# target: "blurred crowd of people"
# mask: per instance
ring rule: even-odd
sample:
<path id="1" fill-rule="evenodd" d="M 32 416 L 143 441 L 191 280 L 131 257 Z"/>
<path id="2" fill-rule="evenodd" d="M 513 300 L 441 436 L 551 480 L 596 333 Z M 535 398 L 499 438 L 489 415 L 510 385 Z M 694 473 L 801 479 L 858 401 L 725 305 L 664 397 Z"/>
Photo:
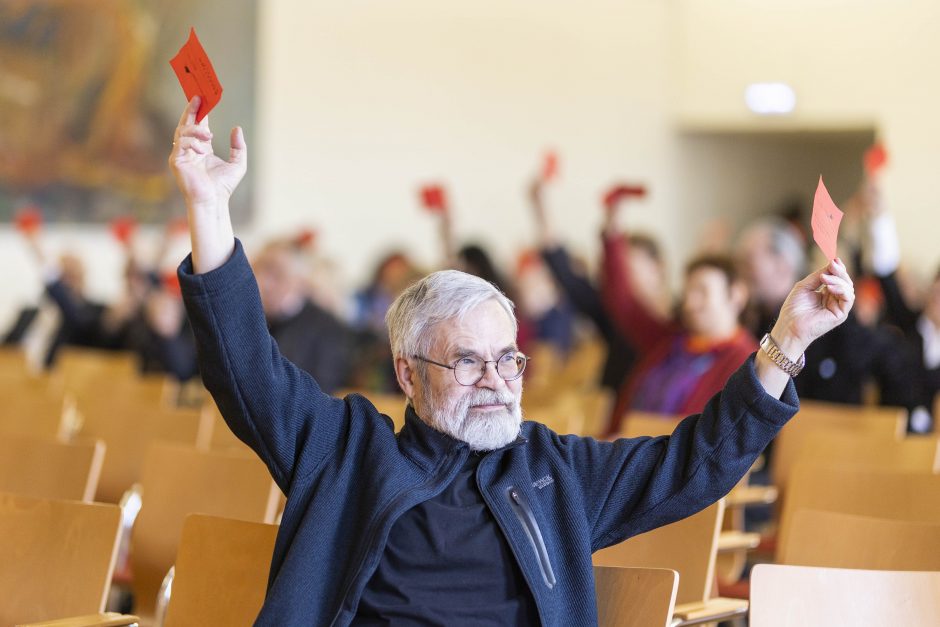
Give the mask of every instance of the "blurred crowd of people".
<path id="1" fill-rule="evenodd" d="M 814 248 L 804 223 L 789 214 L 763 216 L 740 228 L 735 240 L 690 255 L 675 299 L 661 246 L 652 235 L 630 231 L 628 205 L 643 201 L 644 188 L 619 185 L 603 196 L 598 273 L 592 276 L 585 261 L 567 249 L 544 203 L 545 180 L 539 177 L 528 188 L 534 228 L 533 248 L 520 254 L 511 267 L 500 267 L 480 242 L 456 246 L 450 209 L 441 196 L 430 215 L 439 222 L 443 266 L 461 269 L 494 283 L 516 303 L 521 349 L 548 348 L 563 362 L 579 342 L 593 339 L 604 344 L 608 353 L 597 383 L 616 398 L 607 423 L 607 435 L 617 434 L 630 410 L 683 415 L 700 411 L 769 330 L 790 287 L 810 270 Z M 885 208 L 875 180 L 868 178 L 847 204 L 840 249 L 858 287 L 858 302 L 848 321 L 812 345 L 796 385 L 801 397 L 847 404 L 875 403 L 907 408 L 911 433 L 932 431 L 934 400 L 940 389 L 940 272 L 925 286 L 901 267 L 900 245 L 890 212 Z M 351 388 L 397 393 L 385 326 L 385 313 L 394 298 L 428 269 L 418 267 L 403 249 L 387 254 L 377 264 L 369 282 L 346 300 L 330 285 L 330 270 L 316 254 L 316 238 L 308 232 L 267 242 L 252 258 L 268 325 L 282 352 L 331 392 Z M 138 353 L 142 372 L 166 372 L 182 381 L 198 376 L 193 338 L 184 313 L 175 274 L 157 272 L 161 259 L 148 264 L 136 258 L 130 238 L 125 238 L 124 295 L 114 303 L 95 303 L 85 295 L 83 262 L 75 255 L 48 256 L 40 230 L 24 231 L 24 239 L 43 277 L 45 298 L 38 305 L 24 308 L 4 337 L 4 345 L 23 345 L 49 367 L 64 344 Z M 166 240 L 180 233 L 168 227 Z"/>

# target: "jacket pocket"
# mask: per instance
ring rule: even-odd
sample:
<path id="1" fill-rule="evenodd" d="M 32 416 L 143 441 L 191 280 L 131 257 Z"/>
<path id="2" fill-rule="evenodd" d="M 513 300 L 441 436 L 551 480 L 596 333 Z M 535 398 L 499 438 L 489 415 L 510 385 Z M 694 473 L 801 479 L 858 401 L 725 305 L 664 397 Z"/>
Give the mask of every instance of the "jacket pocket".
<path id="1" fill-rule="evenodd" d="M 537 559 L 543 579 L 548 588 L 552 589 L 556 583 L 556 579 L 551 564 L 550 558 L 536 519 L 521 490 L 511 485 L 506 492 L 507 497 L 514 512 L 525 532 Z"/>

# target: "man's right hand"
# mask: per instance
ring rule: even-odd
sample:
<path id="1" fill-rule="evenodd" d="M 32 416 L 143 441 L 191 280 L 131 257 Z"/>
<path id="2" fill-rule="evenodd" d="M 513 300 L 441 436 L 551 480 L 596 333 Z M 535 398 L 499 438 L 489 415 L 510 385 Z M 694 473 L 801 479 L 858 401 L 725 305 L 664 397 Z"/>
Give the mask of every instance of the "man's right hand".
<path id="1" fill-rule="evenodd" d="M 168 161 L 190 210 L 206 207 L 216 208 L 227 202 L 247 170 L 247 147 L 240 127 L 232 128 L 230 142 L 230 158 L 228 163 L 214 154 L 211 143 L 212 135 L 208 123 L 208 115 L 198 125 L 195 120 L 200 101 L 198 96 L 191 100 L 183 112 L 175 132 L 173 148 Z"/>
<path id="2" fill-rule="evenodd" d="M 181 117 L 175 133 L 173 148 L 168 161 L 186 202 L 191 233 L 193 270 L 198 274 L 208 272 L 222 265 L 230 256 L 234 247 L 234 237 L 227 202 L 247 170 L 247 149 L 241 128 L 237 127 L 231 130 L 229 161 L 224 160 L 214 155 L 211 143 L 212 136 L 207 117 L 197 124 L 195 120 L 200 98 L 195 97 L 188 104 Z"/>

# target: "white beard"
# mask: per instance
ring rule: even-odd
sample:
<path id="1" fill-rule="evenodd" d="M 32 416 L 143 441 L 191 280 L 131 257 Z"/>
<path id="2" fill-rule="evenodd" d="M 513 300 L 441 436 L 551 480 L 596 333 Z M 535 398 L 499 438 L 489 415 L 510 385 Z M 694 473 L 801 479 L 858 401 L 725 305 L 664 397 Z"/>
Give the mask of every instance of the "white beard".
<path id="1" fill-rule="evenodd" d="M 511 443 L 517 438 L 521 430 L 522 417 L 520 398 L 508 391 L 498 392 L 488 389 L 472 388 L 470 392 L 451 401 L 435 398 L 431 392 L 426 395 L 424 406 L 425 419 L 431 427 L 456 439 L 467 443 L 472 451 L 488 451 L 498 449 Z M 480 412 L 472 412 L 471 405 L 501 404 L 505 406 L 504 410 Z"/>

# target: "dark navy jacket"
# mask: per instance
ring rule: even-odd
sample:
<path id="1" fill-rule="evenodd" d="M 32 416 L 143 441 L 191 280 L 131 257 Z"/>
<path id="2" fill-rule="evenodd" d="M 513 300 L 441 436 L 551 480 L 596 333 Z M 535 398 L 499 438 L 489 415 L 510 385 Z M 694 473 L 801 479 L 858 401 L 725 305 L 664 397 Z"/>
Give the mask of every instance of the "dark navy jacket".
<path id="1" fill-rule="evenodd" d="M 234 433 L 258 453 L 288 498 L 273 554 L 267 597 L 256 625 L 347 625 L 355 614 L 359 597 L 380 560 L 391 526 L 406 510 L 440 492 L 454 477 L 468 455 L 467 445 L 429 428 L 409 409 L 402 433 L 395 435 L 392 422 L 359 394 L 340 399 L 325 395 L 311 377 L 283 358 L 267 330 L 257 287 L 239 242 L 231 259 L 213 272 L 194 276 L 189 257 L 180 266 L 181 287 L 196 336 L 202 377 Z M 541 424 L 526 421 L 517 442 L 486 455 L 477 469 L 478 486 L 506 538 L 532 592 L 544 625 L 594 625 L 597 620 L 591 555 L 594 551 L 698 512 L 730 491 L 782 425 L 796 412 L 798 402 L 791 382 L 780 402 L 765 393 L 755 375 L 752 357 L 728 382 L 724 391 L 711 400 L 702 414 L 684 420 L 671 437 L 624 439 L 612 442 L 556 434 Z"/>

